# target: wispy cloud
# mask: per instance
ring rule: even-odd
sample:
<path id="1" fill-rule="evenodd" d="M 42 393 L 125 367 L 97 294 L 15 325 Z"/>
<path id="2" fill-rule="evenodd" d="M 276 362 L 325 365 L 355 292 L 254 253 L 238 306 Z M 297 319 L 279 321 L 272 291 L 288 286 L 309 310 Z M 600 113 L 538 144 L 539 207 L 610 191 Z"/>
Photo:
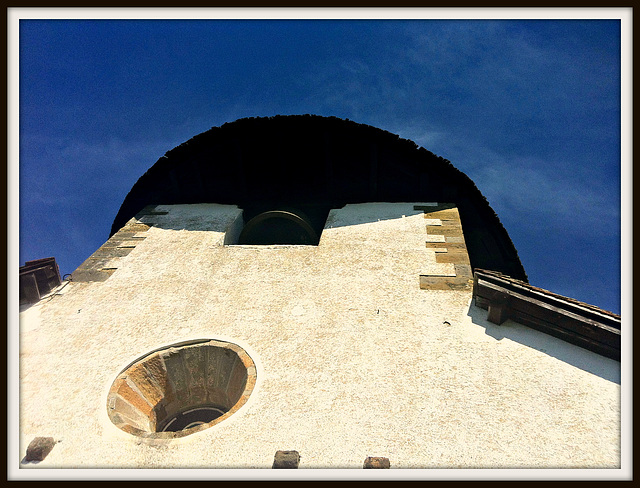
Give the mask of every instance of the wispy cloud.
<path id="1" fill-rule="evenodd" d="M 504 222 L 520 223 L 524 220 L 533 223 L 545 221 L 547 227 L 561 226 L 564 231 L 580 234 L 590 233 L 599 225 L 615 226 L 620 220 L 620 203 L 619 182 L 615 180 L 602 180 L 588 173 L 582 175 L 579 170 L 583 166 L 590 168 L 590 162 L 570 159 L 547 160 L 526 152 L 516 155 L 493 150 L 462 134 L 434 126 L 430 128 L 407 126 L 388 129 L 451 161 L 453 165 L 469 176 Z"/>
<path id="2" fill-rule="evenodd" d="M 33 31 L 21 62 L 21 117 L 23 169 L 21 202 L 40 224 L 49 226 L 57 211 L 66 212 L 66 221 L 108 222 L 135 181 L 165 152 L 210 127 L 243 117 L 299 113 L 331 115 L 378 127 L 400 135 L 449 160 L 474 181 L 510 231 L 527 232 L 528 224 L 544 219 L 568 232 L 585 234 L 596 225 L 618 218 L 619 175 L 616 171 L 619 134 L 619 40 L 615 22 L 415 21 L 197 23 L 198 29 L 174 23 L 144 23 L 144 27 L 112 22 L 96 33 L 94 26 L 76 25 L 93 42 L 76 45 L 63 23 L 38 23 L 46 35 Z"/>
<path id="3" fill-rule="evenodd" d="M 525 162 L 515 160 L 508 163 L 494 163 L 474 170 L 472 178 L 481 189 L 501 216 L 514 220 L 526 216 L 530 223 L 545 222 L 547 227 L 561 227 L 566 231 L 577 233 L 591 233 L 600 225 L 615 226 L 620 219 L 619 196 L 603 191 L 596 185 L 590 185 L 571 179 L 555 177 L 547 171 L 547 162 L 529 160 Z"/>

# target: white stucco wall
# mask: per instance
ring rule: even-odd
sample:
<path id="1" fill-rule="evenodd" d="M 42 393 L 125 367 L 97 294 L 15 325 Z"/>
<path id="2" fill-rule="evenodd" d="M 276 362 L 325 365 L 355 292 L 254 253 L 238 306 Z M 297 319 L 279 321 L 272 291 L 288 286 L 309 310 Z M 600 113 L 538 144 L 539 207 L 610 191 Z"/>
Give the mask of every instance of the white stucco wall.
<path id="1" fill-rule="evenodd" d="M 471 304 L 471 291 L 420 290 L 419 274 L 452 272 L 453 265 L 436 263 L 434 251 L 425 247 L 425 217 L 410 204 L 362 204 L 331 211 L 319 246 L 224 246 L 224 232 L 240 214 L 235 207 L 216 205 L 158 206 L 169 214 L 152 218 L 155 223 L 129 255 L 113 261 L 117 271 L 105 282 L 67 284 L 64 293 L 42 301 L 20 315 L 20 457 L 35 436 L 50 436 L 60 441 L 42 463 L 21 465 L 23 469 L 57 467 L 128 467 L 132 468 L 183 467 L 271 468 L 276 450 L 297 450 L 301 456 L 300 468 L 361 468 L 366 456 L 388 456 L 392 468 L 522 467 L 555 467 L 614 468 L 620 465 L 620 363 L 509 321 L 500 326 L 486 322 L 486 312 Z M 145 440 L 116 429 L 107 416 L 106 394 L 118 373 L 139 356 L 164 345 L 200 338 L 226 340 L 244 347 L 257 366 L 257 384 L 248 402 L 232 417 L 202 432 L 172 441 Z"/>

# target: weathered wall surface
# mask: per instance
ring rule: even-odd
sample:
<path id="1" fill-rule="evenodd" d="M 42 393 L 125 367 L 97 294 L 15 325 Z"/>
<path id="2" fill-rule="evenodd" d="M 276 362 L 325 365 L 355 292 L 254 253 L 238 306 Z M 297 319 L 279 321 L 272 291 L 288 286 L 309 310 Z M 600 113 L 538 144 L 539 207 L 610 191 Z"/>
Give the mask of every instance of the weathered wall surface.
<path id="1" fill-rule="evenodd" d="M 224 246 L 225 230 L 232 227 L 241 213 L 236 207 L 216 205 L 157 206 L 157 214 L 142 219 L 152 226 L 132 235 L 135 245 L 125 254 L 102 264 L 112 272 L 104 282 L 70 282 L 61 294 L 33 306 L 21 315 L 20 405 L 21 457 L 34 436 L 51 437 L 58 441 L 43 462 L 21 467 L 134 467 L 271 468 L 276 450 L 297 450 L 300 454 L 300 468 L 361 468 L 367 456 L 387 456 L 392 468 L 483 467 L 619 467 L 620 364 L 509 321 L 499 327 L 486 321 L 486 313 L 471 304 L 471 288 L 421 289 L 421 276 L 454 276 L 455 264 L 435 257 L 443 248 L 425 245 L 441 224 L 411 204 L 352 204 L 330 213 L 319 246 Z M 107 394 L 117 375 L 139 357 L 162 346 L 197 339 L 215 339 L 239 344 L 252 358 L 256 368 L 256 385 L 247 402 L 231 417 L 203 431 L 177 439 L 146 439 L 123 432 L 108 419 Z"/>

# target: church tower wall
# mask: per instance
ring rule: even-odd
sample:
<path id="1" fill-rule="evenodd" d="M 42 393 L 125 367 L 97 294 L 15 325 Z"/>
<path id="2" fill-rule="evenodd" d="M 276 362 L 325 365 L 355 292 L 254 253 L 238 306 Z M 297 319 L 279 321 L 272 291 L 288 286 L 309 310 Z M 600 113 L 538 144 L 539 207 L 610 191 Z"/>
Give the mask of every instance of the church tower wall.
<path id="1" fill-rule="evenodd" d="M 349 204 L 329 211 L 317 245 L 244 245 L 235 243 L 245 221 L 241 207 L 217 204 L 154 205 L 146 208 L 122 227 L 74 273 L 72 281 L 48 300 L 36 304 L 21 315 L 21 449 L 24 454 L 34 437 L 52 437 L 57 443 L 42 462 L 22 465 L 27 468 L 272 468 L 275 452 L 298 452 L 299 468 L 362 468 L 365 459 L 387 458 L 392 468 L 503 468 L 618 467 L 620 463 L 620 363 L 509 320 L 497 326 L 472 302 L 472 275 L 458 208 L 452 204 L 429 202 Z M 152 431 L 153 397 L 171 391 L 158 385 L 166 378 L 185 386 L 192 377 L 194 391 L 181 390 L 189 399 L 208 394 L 206 389 L 196 390 L 202 369 L 190 369 L 183 347 L 207 340 L 247 356 L 235 375 L 252 375 L 250 392 L 227 417 L 185 435 L 155 435 Z M 136 416 L 140 432 L 124 428 L 110 411 L 117 408 L 120 418 Z M 207 374 L 240 364 L 207 359 Z M 143 362 L 173 349 L 182 362 L 173 368 L 170 359 Z M 128 376 L 134 396 L 114 385 Z M 226 385 L 238 383 L 230 372 Z"/>

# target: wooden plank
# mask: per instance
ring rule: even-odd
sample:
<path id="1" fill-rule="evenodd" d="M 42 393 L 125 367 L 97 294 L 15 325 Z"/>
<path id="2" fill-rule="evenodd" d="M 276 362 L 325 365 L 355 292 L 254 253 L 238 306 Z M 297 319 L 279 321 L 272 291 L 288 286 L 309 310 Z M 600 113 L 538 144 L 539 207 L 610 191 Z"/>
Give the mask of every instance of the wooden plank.
<path id="1" fill-rule="evenodd" d="M 487 310 L 490 303 L 490 301 L 484 298 L 477 296 L 475 296 L 474 301 L 475 306 L 482 309 Z"/>
<path id="2" fill-rule="evenodd" d="M 478 279 L 477 284 L 478 285 L 477 292 L 479 295 L 492 300 L 497 294 L 508 291 L 509 295 L 515 299 L 512 303 L 512 307 L 516 307 L 521 302 L 524 313 L 528 313 L 526 308 L 538 308 L 545 311 L 544 313 L 551 321 L 564 317 L 585 325 L 599 329 L 606 330 L 613 333 L 619 333 L 619 329 L 608 324 L 585 316 L 579 313 L 582 310 L 575 308 L 572 310 L 568 310 L 557 305 L 545 302 L 532 297 L 529 297 L 512 290 L 507 290 L 501 286 Z M 571 324 L 568 320 L 566 323 Z"/>
<path id="3" fill-rule="evenodd" d="M 605 313 L 602 311 L 594 310 L 594 308 L 576 303 L 572 300 L 539 290 L 537 290 L 523 284 L 515 283 L 511 280 L 493 275 L 488 275 L 483 273 L 479 273 L 479 278 L 489 283 L 492 283 L 501 287 L 522 293 L 523 295 L 533 297 L 550 304 L 555 304 L 560 307 L 573 310 L 586 317 L 609 325 L 619 329 L 620 325 L 619 316 L 617 319 L 609 313 Z"/>
<path id="4" fill-rule="evenodd" d="M 28 304 L 38 302 L 40 299 L 40 294 L 35 276 L 32 274 L 24 274 L 20 276 L 19 288 L 20 294 L 19 300 L 21 304 Z"/>
<path id="5" fill-rule="evenodd" d="M 615 360 L 620 361 L 620 348 L 583 336 L 577 335 L 565 329 L 560 328 L 551 323 L 542 320 L 534 316 L 529 316 L 519 311 L 512 311 L 510 316 L 511 320 L 561 339 L 565 341 L 592 351 Z"/>
<path id="6" fill-rule="evenodd" d="M 517 322 L 563 339 L 569 342 L 619 360 L 621 339 L 619 329 L 584 316 L 580 314 L 581 308 L 574 307 L 570 310 L 561 307 L 559 300 L 555 300 L 553 304 L 548 303 L 488 281 L 476 274 L 474 281 L 474 295 L 477 303 L 489 309 L 490 321 L 496 323 L 500 320 L 506 320 L 505 316 Z M 509 307 L 504 307 L 506 293 Z"/>

